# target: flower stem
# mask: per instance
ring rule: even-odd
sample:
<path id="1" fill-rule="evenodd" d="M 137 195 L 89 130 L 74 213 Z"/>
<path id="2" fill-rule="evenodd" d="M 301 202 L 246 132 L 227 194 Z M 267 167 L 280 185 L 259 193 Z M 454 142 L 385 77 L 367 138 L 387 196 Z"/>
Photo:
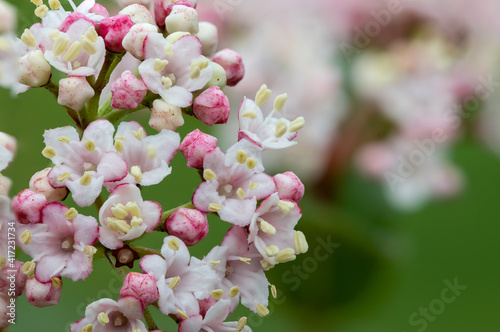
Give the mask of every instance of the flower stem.
<path id="1" fill-rule="evenodd" d="M 98 213 L 104 202 L 104 199 L 103 201 L 102 195 L 99 195 L 94 202 L 94 205 Z"/>
<path id="2" fill-rule="evenodd" d="M 161 256 L 161 252 L 157 250 L 152 249 L 145 247 L 129 244 L 130 248 L 135 251 L 141 256 L 153 254 Z"/>
<path id="3" fill-rule="evenodd" d="M 155 322 L 154 321 L 152 316 L 148 308 L 146 308 L 148 307 L 144 308 L 144 317 L 146 321 L 149 331 L 157 330 L 158 328 Z"/>

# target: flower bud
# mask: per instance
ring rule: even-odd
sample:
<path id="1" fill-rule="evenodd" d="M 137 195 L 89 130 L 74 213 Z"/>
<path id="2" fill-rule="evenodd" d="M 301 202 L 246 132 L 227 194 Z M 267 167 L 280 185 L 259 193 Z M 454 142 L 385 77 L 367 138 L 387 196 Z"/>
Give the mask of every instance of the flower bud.
<path id="1" fill-rule="evenodd" d="M 105 17 L 109 17 L 109 14 L 106 8 L 100 4 L 96 3 L 89 11 L 89 13 L 95 14 L 98 15 Z"/>
<path id="2" fill-rule="evenodd" d="M 66 187 L 60 188 L 55 188 L 51 186 L 49 182 L 48 175 L 52 168 L 46 168 L 38 172 L 33 175 L 30 180 L 29 184 L 29 188 L 34 192 L 45 196 L 48 203 L 56 201 L 60 201 L 64 199 L 68 194 L 68 190 Z"/>
<path id="3" fill-rule="evenodd" d="M 217 146 L 217 138 L 210 135 L 204 133 L 197 128 L 185 137 L 180 146 L 179 149 L 186 159 L 187 161 L 187 166 L 191 168 L 203 168 L 203 161 L 207 153 L 213 151 Z"/>
<path id="4" fill-rule="evenodd" d="M 86 102 L 92 98 L 95 94 L 93 89 L 88 82 L 85 77 L 79 77 L 75 76 L 59 80 L 59 90 L 58 103 L 61 105 L 66 106 L 74 110 L 78 111 L 82 109 Z"/>
<path id="5" fill-rule="evenodd" d="M 7 294 L 12 290 L 11 283 L 14 282 L 14 296 L 16 297 L 20 296 L 25 288 L 27 277 L 22 271 L 23 263 L 16 260 L 14 263 L 14 267 L 10 267 L 10 263 L 2 269 L 0 271 L 0 293 Z"/>
<path id="6" fill-rule="evenodd" d="M 156 99 L 153 103 L 152 111 L 149 122 L 150 126 L 160 132 L 162 129 L 166 129 L 174 131 L 183 125 L 184 121 L 181 108 L 170 104 L 161 99 Z"/>
<path id="7" fill-rule="evenodd" d="M 137 299 L 141 302 L 142 308 L 145 308 L 159 299 L 159 295 L 154 275 L 137 273 L 138 272 L 131 272 L 127 274 L 125 279 L 121 290 L 120 291 L 120 296 L 124 297 L 131 296 Z"/>
<path id="8" fill-rule="evenodd" d="M 304 194 L 304 186 L 300 179 L 293 173 L 293 172 L 289 171 L 284 173 L 275 175 L 273 179 L 275 183 L 279 197 L 284 200 L 291 200 L 296 202 L 300 201 Z"/>
<path id="9" fill-rule="evenodd" d="M 170 14 L 166 17 L 165 22 L 166 30 L 170 33 L 181 31 L 190 33 L 195 34 L 199 32 L 199 28 L 198 15 L 197 11 L 193 8 L 188 6 L 178 5 L 174 5 Z"/>
<path id="10" fill-rule="evenodd" d="M 6 2 L 0 0 L 0 34 L 2 34 L 13 31 L 15 29 L 16 25 L 16 13 L 15 8 Z"/>
<path id="11" fill-rule="evenodd" d="M 45 307 L 54 305 L 58 304 L 62 291 L 62 287 L 60 286 L 56 288 L 52 282 L 44 283 L 39 281 L 34 277 L 30 277 L 32 278 L 27 279 L 26 285 L 25 292 L 26 297 L 31 305 L 38 307 Z"/>
<path id="12" fill-rule="evenodd" d="M 105 45 L 107 49 L 113 52 L 120 53 L 126 51 L 122 43 L 124 38 L 130 30 L 134 23 L 129 15 L 117 15 L 112 17 L 106 18 L 101 21 L 101 26 L 99 34 L 104 39 Z"/>
<path id="13" fill-rule="evenodd" d="M 33 87 L 40 87 L 46 84 L 49 80 L 51 76 L 51 67 L 45 58 L 43 52 L 40 50 L 33 50 L 28 53 L 19 59 L 19 71 L 18 75 L 19 83 Z"/>
<path id="14" fill-rule="evenodd" d="M 209 228 L 206 214 L 198 210 L 185 208 L 181 207 L 169 216 L 165 222 L 165 227 L 169 235 L 177 236 L 179 238 L 188 246 L 192 246 L 196 244 L 204 238 L 205 238 L 208 233 Z"/>
<path id="15" fill-rule="evenodd" d="M 147 36 L 150 33 L 158 32 L 158 28 L 151 24 L 145 23 L 141 23 L 133 26 L 125 36 L 122 42 L 122 46 L 135 57 L 140 60 L 144 60 L 144 43 Z"/>
<path id="16" fill-rule="evenodd" d="M 205 85 L 204 89 L 206 89 L 213 86 L 216 86 L 220 88 L 224 88 L 226 86 L 227 82 L 226 72 L 222 66 L 215 62 L 213 62 L 214 69 L 212 77 L 210 81 Z"/>
<path id="17" fill-rule="evenodd" d="M 215 54 L 212 59 L 213 63 L 217 63 L 223 67 L 226 73 L 227 83 L 228 86 L 233 86 L 237 84 L 244 76 L 245 72 L 245 68 L 241 57 L 238 53 L 230 49 L 223 49 Z"/>
<path id="18" fill-rule="evenodd" d="M 139 79 L 130 71 L 125 71 L 118 79 L 111 83 L 110 87 L 112 94 L 112 107 L 119 109 L 136 109 L 143 100 L 147 93 L 147 89 L 143 82 Z"/>
<path id="19" fill-rule="evenodd" d="M 190 1 L 182 0 L 174 2 L 170 0 L 154 0 L 154 8 L 155 18 L 156 22 L 159 27 L 163 27 L 165 24 L 165 18 L 171 13 L 173 6 L 177 5 L 181 5 L 190 7 L 194 7 L 193 3 Z"/>
<path id="20" fill-rule="evenodd" d="M 12 181 L 7 177 L 0 174 L 0 196 L 8 196 L 8 194 L 12 184 Z"/>
<path id="21" fill-rule="evenodd" d="M 202 54 L 207 57 L 211 56 L 216 52 L 218 45 L 218 31 L 217 27 L 213 24 L 209 22 L 199 22 L 199 31 L 196 35 L 199 39 L 202 45 Z"/>
<path id="22" fill-rule="evenodd" d="M 224 94 L 217 85 L 207 89 L 196 98 L 193 103 L 193 112 L 197 118 L 207 125 L 220 124 L 226 123 L 229 117 L 230 111 L 229 99 Z"/>
<path id="23" fill-rule="evenodd" d="M 41 209 L 47 204 L 47 200 L 44 195 L 36 193 L 29 189 L 25 189 L 20 192 L 12 201 L 12 208 L 15 215 L 18 221 L 23 224 L 36 223 L 41 222 Z"/>
<path id="24" fill-rule="evenodd" d="M 154 21 L 151 13 L 146 7 L 139 4 L 133 4 L 126 7 L 119 12 L 119 14 L 124 15 L 128 15 L 134 23 L 138 24 L 141 23 L 145 23 L 154 24 Z"/>

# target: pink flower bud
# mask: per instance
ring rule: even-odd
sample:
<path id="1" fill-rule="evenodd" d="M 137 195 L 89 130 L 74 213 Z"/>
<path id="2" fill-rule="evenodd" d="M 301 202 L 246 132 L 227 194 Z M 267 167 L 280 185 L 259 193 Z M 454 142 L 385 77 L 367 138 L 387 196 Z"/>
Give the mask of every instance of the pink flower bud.
<path id="1" fill-rule="evenodd" d="M 214 124 L 225 124 L 229 118 L 230 110 L 229 100 L 220 89 L 218 86 L 212 86 L 199 95 L 193 102 L 193 112 L 197 118 L 205 124 L 210 126 Z"/>
<path id="2" fill-rule="evenodd" d="M 187 161 L 187 166 L 191 168 L 203 168 L 203 161 L 207 153 L 213 151 L 217 146 L 217 138 L 210 135 L 206 134 L 199 130 L 195 129 L 185 137 L 180 146 L 179 149 L 186 159 Z"/>
<path id="3" fill-rule="evenodd" d="M 188 246 L 193 246 L 206 237 L 209 229 L 208 222 L 206 214 L 196 209 L 190 209 L 181 207 L 174 212 L 173 214 L 169 216 L 165 222 L 165 227 L 170 235 L 176 236 L 182 240 Z"/>
<path id="4" fill-rule="evenodd" d="M 31 305 L 38 307 L 45 307 L 54 305 L 58 304 L 62 291 L 61 284 L 59 284 L 57 288 L 53 284 L 53 282 L 43 283 L 39 281 L 34 277 L 32 277 L 27 280 L 26 284 L 25 293 L 26 297 Z M 59 283 L 63 283 L 58 277 Z"/>
<path id="5" fill-rule="evenodd" d="M 180 107 L 172 105 L 168 103 L 161 99 L 154 100 L 150 118 L 149 123 L 150 126 L 160 132 L 163 129 L 173 130 L 174 131 L 180 127 L 184 124 L 184 120 L 182 114 L 182 110 Z"/>
<path id="6" fill-rule="evenodd" d="M 304 194 L 304 186 L 300 179 L 293 173 L 293 172 L 289 171 L 284 173 L 275 175 L 273 179 L 275 183 L 279 197 L 285 200 L 291 200 L 296 202 L 300 201 Z"/>
<path id="7" fill-rule="evenodd" d="M 44 85 L 49 81 L 51 74 L 51 67 L 45 58 L 43 52 L 40 50 L 33 50 L 25 55 L 19 59 L 19 71 L 18 75 L 19 83 L 33 87 L 40 87 Z"/>
<path id="8" fill-rule="evenodd" d="M 241 57 L 238 53 L 230 49 L 223 49 L 215 54 L 212 59 L 213 62 L 217 63 L 223 67 L 226 72 L 227 84 L 229 86 L 233 86 L 237 84 L 244 76 L 245 72 L 245 68 Z"/>
<path id="9" fill-rule="evenodd" d="M 145 308 L 159 299 L 159 293 L 157 288 L 155 279 L 154 275 L 137 273 L 138 272 L 131 272 L 126 275 L 123 286 L 120 292 L 120 296 L 124 297 L 129 296 L 136 298 L 140 301 L 143 309 Z"/>
<path id="10" fill-rule="evenodd" d="M 158 28 L 151 24 L 145 23 L 141 23 L 133 26 L 123 39 L 122 46 L 136 58 L 142 60 L 144 59 L 144 43 L 149 33 L 153 33 L 158 32 Z"/>
<path id="11" fill-rule="evenodd" d="M 218 45 L 218 31 L 217 27 L 213 24 L 209 22 L 199 22 L 199 31 L 197 35 L 196 35 L 199 39 L 202 45 L 202 54 L 207 57 L 211 56 L 216 52 Z"/>
<path id="12" fill-rule="evenodd" d="M 137 24 L 140 23 L 145 23 L 154 24 L 154 20 L 151 13 L 145 6 L 138 4 L 133 4 L 126 7 L 118 13 L 122 15 L 126 15 L 130 16 L 132 21 Z"/>
<path id="13" fill-rule="evenodd" d="M 104 39 L 106 47 L 109 51 L 120 53 L 126 51 L 122 43 L 124 38 L 130 30 L 135 23 L 132 20 L 130 16 L 126 15 L 117 15 L 115 16 L 106 18 L 101 21 L 101 26 L 99 34 Z"/>
<path id="14" fill-rule="evenodd" d="M 18 221 L 23 224 L 37 223 L 41 222 L 41 210 L 46 204 L 47 206 L 47 201 L 44 195 L 36 193 L 29 189 L 25 189 L 20 192 L 12 201 L 12 208 L 15 215 Z"/>
<path id="15" fill-rule="evenodd" d="M 90 13 L 98 15 L 105 17 L 109 17 L 109 14 L 106 8 L 100 4 L 97 4 L 97 3 L 89 10 L 89 14 Z"/>
<path id="16" fill-rule="evenodd" d="M 9 178 L 4 176 L 0 174 L 0 196 L 8 196 L 8 194 L 12 184 L 12 182 Z"/>
<path id="17" fill-rule="evenodd" d="M 48 203 L 56 201 L 60 201 L 64 199 L 68 194 L 68 190 L 66 187 L 62 188 L 55 188 L 51 186 L 49 182 L 48 175 L 52 168 L 46 168 L 38 172 L 33 175 L 30 180 L 29 184 L 29 188 L 34 192 L 39 194 L 43 194 L 46 198 Z"/>
<path id="18" fill-rule="evenodd" d="M 95 94 L 94 90 L 90 85 L 85 77 L 79 77 L 75 76 L 59 80 L 59 90 L 58 103 L 61 105 L 66 106 L 76 111 L 81 110 L 87 101 L 91 99 Z"/>
<path id="19" fill-rule="evenodd" d="M 142 80 L 138 79 L 131 71 L 125 71 L 119 78 L 112 83 L 110 87 L 112 94 L 112 107 L 119 109 L 133 109 L 137 108 L 147 94 L 147 89 Z"/>
<path id="20" fill-rule="evenodd" d="M 177 5 L 181 5 L 191 7 L 193 7 L 193 3 L 190 1 L 177 1 L 172 3 L 170 0 L 154 0 L 154 6 L 155 16 L 156 22 L 159 27 L 161 27 L 165 25 L 165 18 L 171 13 L 173 6 Z"/>
<path id="21" fill-rule="evenodd" d="M 14 296 L 16 297 L 20 296 L 25 288 L 27 277 L 22 271 L 23 263 L 19 261 L 15 261 L 13 269 L 9 264 L 0 270 L 0 293 L 7 294 L 12 290 L 14 290 Z"/>
<path id="22" fill-rule="evenodd" d="M 197 11 L 193 8 L 189 6 L 179 5 L 176 2 L 171 11 L 168 15 L 165 20 L 165 24 L 168 34 L 181 31 L 182 32 L 188 32 L 192 34 L 195 34 L 199 32 L 199 26 L 198 15 Z"/>

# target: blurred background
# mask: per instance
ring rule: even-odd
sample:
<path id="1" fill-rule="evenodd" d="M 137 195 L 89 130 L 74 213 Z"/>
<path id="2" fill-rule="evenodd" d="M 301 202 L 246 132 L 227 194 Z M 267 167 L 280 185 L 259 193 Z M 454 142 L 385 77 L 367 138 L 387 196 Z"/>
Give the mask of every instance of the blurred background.
<path id="1" fill-rule="evenodd" d="M 287 91 L 289 97 L 284 113 L 291 117 L 304 115 L 307 125 L 299 134 L 296 147 L 264 156 L 269 175 L 293 170 L 306 184 L 306 194 L 300 204 L 304 214 L 297 227 L 307 236 L 310 252 L 268 271 L 268 280 L 278 288 L 278 298 L 271 301 L 269 316 L 263 319 L 240 307 L 233 317 L 248 316 L 253 331 L 330 331 L 346 332 L 499 331 L 500 285 L 499 254 L 495 246 L 500 230 L 497 211 L 500 198 L 500 41 L 500 1 L 444 0 L 317 0 L 309 2 L 293 0 L 199 0 L 200 20 L 213 22 L 219 27 L 220 49 L 228 47 L 243 55 L 247 75 L 236 87 L 224 89 L 233 104 L 230 125 L 210 128 L 190 118 L 179 130 L 182 137 L 197 127 L 218 137 L 223 149 L 237 141 L 236 111 L 243 96 L 253 97 L 263 82 L 277 95 Z M 70 120 L 48 91 L 33 89 L 15 98 L 7 90 L 0 90 L 0 130 L 18 138 L 18 150 L 14 163 L 2 174 L 12 179 L 11 197 L 28 186 L 30 175 L 47 166 L 43 151 L 43 130 L 71 124 Z M 9 331 L 46 330 L 68 330 L 69 324 L 83 317 L 86 305 L 102 297 L 117 299 L 121 283 L 106 261 L 99 260 L 88 280 L 73 283 L 64 279 L 63 293 L 58 306 L 40 309 L 30 306 L 23 295 L 18 299 L 17 323 Z M 145 199 L 158 200 L 166 210 L 187 202 L 200 181 L 195 170 L 186 168 L 184 158 L 178 154 L 173 160 L 173 173 L 158 186 L 144 188 Z M 190 251 L 199 258 L 220 242 L 228 225 L 212 217 L 209 236 Z M 18 34 L 35 22 L 34 6 L 27 0 L 6 0 L 18 8 Z M 153 311 L 155 319 L 165 331 L 176 331 L 170 320 Z M 152 247 L 161 247 L 162 234 L 153 234 L 140 241 Z M 144 112 L 130 117 L 146 125 L 150 114 Z M 117 6 L 141 1 L 123 0 Z M 91 207 L 82 213 L 95 213 Z"/>

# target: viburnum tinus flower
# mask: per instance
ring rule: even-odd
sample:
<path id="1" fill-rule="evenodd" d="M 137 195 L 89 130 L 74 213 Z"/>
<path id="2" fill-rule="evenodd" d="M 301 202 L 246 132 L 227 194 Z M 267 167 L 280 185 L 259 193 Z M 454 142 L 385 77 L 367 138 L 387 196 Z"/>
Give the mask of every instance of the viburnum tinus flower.
<path id="1" fill-rule="evenodd" d="M 127 164 L 116 152 L 113 143 L 114 126 L 106 120 L 98 120 L 91 123 L 85 130 L 81 139 L 74 127 L 65 127 L 47 130 L 44 135 L 46 147 L 43 151 L 43 155 L 51 160 L 55 165 L 48 176 L 51 185 L 56 188 L 67 187 L 72 194 L 73 199 L 79 206 L 88 206 L 92 204 L 101 192 L 103 184 L 121 180 L 127 175 Z"/>
<path id="2" fill-rule="evenodd" d="M 93 246 L 98 236 L 98 224 L 94 217 L 79 214 L 74 208 L 70 209 L 58 202 L 53 202 L 46 205 L 42 210 L 42 223 L 25 225 L 18 224 L 18 231 L 20 235 L 20 246 L 24 252 L 32 257 L 32 261 L 36 263 L 34 274 L 38 281 L 46 283 L 51 281 L 52 277 L 65 277 L 70 278 L 74 281 L 87 278 L 92 270 L 92 258 L 97 249 Z"/>

